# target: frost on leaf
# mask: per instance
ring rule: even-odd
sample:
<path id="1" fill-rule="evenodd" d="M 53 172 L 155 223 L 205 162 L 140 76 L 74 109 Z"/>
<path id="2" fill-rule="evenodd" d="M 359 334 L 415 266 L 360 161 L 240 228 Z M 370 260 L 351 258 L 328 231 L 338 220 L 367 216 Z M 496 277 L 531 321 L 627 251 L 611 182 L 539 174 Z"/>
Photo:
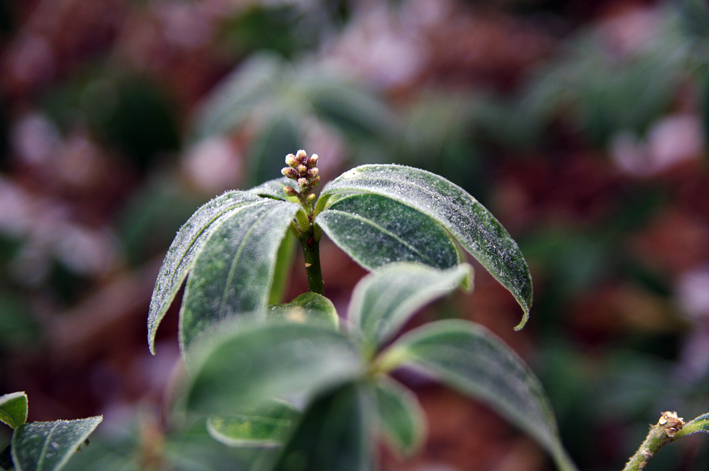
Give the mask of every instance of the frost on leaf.
<path id="1" fill-rule="evenodd" d="M 148 338 L 150 349 L 154 354 L 154 339 L 158 326 L 186 277 L 196 256 L 210 232 L 228 217 L 232 211 L 246 205 L 254 204 L 264 199 L 255 194 L 239 191 L 231 191 L 213 199 L 199 208 L 180 229 L 168 250 L 158 275 L 150 303 L 148 322 Z"/>
<path id="2" fill-rule="evenodd" d="M 460 187 L 439 176 L 423 170 L 397 165 L 365 165 L 352 170 L 332 181 L 323 189 L 322 196 L 334 199 L 347 195 L 366 193 L 388 197 L 431 217 L 449 231 L 471 255 L 475 257 L 494 277 L 514 295 L 524 311 L 524 316 L 517 329 L 523 327 L 527 320 L 532 301 L 532 284 L 530 272 L 518 246 L 492 214 L 473 197 Z"/>

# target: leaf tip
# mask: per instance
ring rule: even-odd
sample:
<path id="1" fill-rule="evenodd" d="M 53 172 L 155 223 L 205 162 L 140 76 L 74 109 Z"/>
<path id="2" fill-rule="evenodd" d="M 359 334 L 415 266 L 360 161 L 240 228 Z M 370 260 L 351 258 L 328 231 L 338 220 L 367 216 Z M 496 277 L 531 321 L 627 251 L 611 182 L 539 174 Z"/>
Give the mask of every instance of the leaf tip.
<path id="1" fill-rule="evenodd" d="M 513 328 L 515 331 L 519 331 L 523 329 L 528 321 L 529 317 L 529 308 L 523 306 L 523 310 L 524 312 L 523 317 L 519 324 Z"/>

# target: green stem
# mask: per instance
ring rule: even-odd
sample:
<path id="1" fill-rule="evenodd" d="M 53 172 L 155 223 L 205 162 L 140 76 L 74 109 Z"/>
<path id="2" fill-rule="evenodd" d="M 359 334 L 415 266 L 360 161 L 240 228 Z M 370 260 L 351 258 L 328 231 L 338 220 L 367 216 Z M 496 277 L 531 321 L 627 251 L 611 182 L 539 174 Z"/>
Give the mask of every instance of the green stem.
<path id="1" fill-rule="evenodd" d="M 665 412 L 656 425 L 652 426 L 645 440 L 637 451 L 630 459 L 623 469 L 623 471 L 639 471 L 645 468 L 646 465 L 663 446 L 679 438 L 678 432 L 681 430 L 684 423 L 681 418 L 677 418 L 676 413 Z"/>
<path id="2" fill-rule="evenodd" d="M 324 285 L 321 268 L 319 249 L 319 237 L 316 237 L 313 225 L 308 230 L 303 232 L 303 236 L 299 239 L 304 252 L 304 258 L 309 290 L 310 291 L 324 296 Z"/>

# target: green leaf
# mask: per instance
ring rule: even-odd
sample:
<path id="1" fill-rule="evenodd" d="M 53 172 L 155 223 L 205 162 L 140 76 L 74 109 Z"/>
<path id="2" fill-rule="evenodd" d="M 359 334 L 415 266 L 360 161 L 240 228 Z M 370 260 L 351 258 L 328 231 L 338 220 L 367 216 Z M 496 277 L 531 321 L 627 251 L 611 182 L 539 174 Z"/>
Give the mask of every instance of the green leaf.
<path id="1" fill-rule="evenodd" d="M 214 439 L 230 447 L 274 447 L 282 445 L 303 414 L 297 408 L 287 401 L 273 399 L 254 407 L 247 408 L 243 412 L 227 416 L 211 417 L 207 419 L 207 430 Z"/>
<path id="2" fill-rule="evenodd" d="M 287 231 L 278 250 L 276 257 L 276 265 L 274 269 L 273 280 L 268 300 L 269 304 L 276 304 L 282 301 L 292 267 L 296 246 L 296 240 L 291 233 Z"/>
<path id="3" fill-rule="evenodd" d="M 443 226 L 504 286 L 513 294 L 523 309 L 524 317 L 516 329 L 522 328 L 527 321 L 532 302 L 532 282 L 530 272 L 518 246 L 492 214 L 462 188 L 439 176 L 419 169 L 396 165 L 364 165 L 351 170 L 332 181 L 323 189 L 322 196 L 342 196 L 361 193 L 376 194 L 390 198 L 426 214 Z"/>
<path id="4" fill-rule="evenodd" d="M 263 200 L 259 196 L 245 192 L 232 191 L 213 199 L 199 208 L 188 220 L 179 231 L 168 250 L 158 275 L 150 304 L 148 320 L 148 342 L 152 353 L 154 353 L 154 342 L 157 329 L 160 323 L 190 270 L 195 259 L 211 231 L 220 224 L 230 215 L 231 211 L 252 205 Z"/>
<path id="5" fill-rule="evenodd" d="M 327 298 L 319 294 L 312 292 L 302 293 L 290 303 L 269 306 L 267 316 L 272 319 L 284 319 L 293 322 L 314 322 L 337 329 L 339 326 L 339 318 L 334 304 Z"/>
<path id="6" fill-rule="evenodd" d="M 279 471 L 371 471 L 373 467 L 373 457 L 370 428 L 373 421 L 373 408 L 369 391 L 360 384 L 350 383 L 327 393 L 317 398 L 308 406 L 300 423 L 290 439 L 272 470 Z"/>
<path id="7" fill-rule="evenodd" d="M 277 255 L 283 238 L 299 206 L 293 203 L 264 198 L 260 198 L 255 204 L 246 205 L 230 211 L 218 227 L 211 231 L 200 252 L 196 255 L 185 291 L 180 317 L 180 340 L 184 352 L 196 336 L 223 320 L 242 313 L 260 311 L 267 307 L 277 263 Z"/>
<path id="8" fill-rule="evenodd" d="M 295 183 L 289 179 L 284 177 L 267 181 L 247 191 L 249 192 L 264 197 L 286 201 L 287 199 L 284 190 L 285 186 L 291 186 Z"/>
<path id="9" fill-rule="evenodd" d="M 411 317 L 418 310 L 432 301 L 446 295 L 461 285 L 469 285 L 472 278 L 472 268 L 465 263 L 446 270 L 440 270 L 423 265 L 412 263 L 401 262 L 387 265 L 374 271 L 361 280 L 355 288 L 349 307 L 348 318 L 351 323 L 358 326 L 374 346 L 380 346 L 387 342 Z"/>
<path id="10" fill-rule="evenodd" d="M 268 399 L 298 392 L 314 392 L 363 375 L 364 366 L 357 348 L 345 335 L 328 327 L 313 324 L 272 321 L 268 322 L 240 323 L 235 326 L 221 326 L 216 334 L 195 345 L 195 351 L 188 358 L 192 359 L 192 381 L 186 393 L 188 408 L 198 412 L 221 414 L 237 412 Z"/>
<path id="11" fill-rule="evenodd" d="M 394 451 L 404 456 L 410 456 L 417 452 L 423 443 L 426 433 L 426 423 L 424 413 L 415 395 L 409 390 L 387 376 L 382 376 L 375 382 L 375 388 L 379 418 L 388 443 Z"/>
<path id="12" fill-rule="evenodd" d="M 35 422 L 19 426 L 13 434 L 11 444 L 13 461 L 16 471 L 59 471 L 104 418 L 100 416 L 77 420 L 45 422 Z"/>
<path id="13" fill-rule="evenodd" d="M 28 408 L 28 402 L 26 392 L 16 392 L 0 396 L 0 421 L 14 429 L 27 422 Z"/>
<path id="14" fill-rule="evenodd" d="M 412 208 L 387 197 L 373 194 L 358 194 L 339 199 L 317 216 L 316 222 L 332 240 L 339 247 L 366 269 L 371 270 L 391 262 L 402 261 L 418 262 L 438 268 L 448 268 L 461 263 L 461 256 L 452 239 L 443 227 L 430 217 Z"/>
<path id="15" fill-rule="evenodd" d="M 560 441 L 552 409 L 539 381 L 519 357 L 508 347 L 483 327 L 466 321 L 450 320 L 431 323 L 408 333 L 396 341 L 388 351 L 384 353 L 381 362 L 389 365 L 404 364 L 417 366 L 437 377 L 444 383 L 487 404 L 532 437 L 552 455 L 559 469 L 571 471 L 576 469 L 566 454 Z"/>

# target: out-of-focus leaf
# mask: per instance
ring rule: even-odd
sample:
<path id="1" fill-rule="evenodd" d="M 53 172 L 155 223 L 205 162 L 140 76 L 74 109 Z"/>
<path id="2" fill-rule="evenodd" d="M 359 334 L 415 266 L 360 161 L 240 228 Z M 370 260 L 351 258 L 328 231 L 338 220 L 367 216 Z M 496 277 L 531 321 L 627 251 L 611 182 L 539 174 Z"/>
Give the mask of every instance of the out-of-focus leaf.
<path id="1" fill-rule="evenodd" d="M 373 467 L 373 458 L 370 427 L 373 422 L 373 415 L 372 399 L 368 389 L 358 383 L 344 385 L 317 398 L 308 406 L 299 425 L 288 442 L 272 471 L 319 470 L 317 471 L 370 471 Z"/>
<path id="2" fill-rule="evenodd" d="M 409 390 L 390 378 L 384 376 L 376 379 L 375 388 L 379 420 L 388 441 L 392 448 L 401 455 L 409 456 L 415 453 L 423 443 L 426 435 L 426 423 L 424 413 L 415 395 Z"/>
<path id="3" fill-rule="evenodd" d="M 532 282 L 530 273 L 524 258 L 516 243 L 488 210 L 463 189 L 441 177 L 419 169 L 395 165 L 366 165 L 350 170 L 326 185 L 321 196 L 334 197 L 360 193 L 376 194 L 390 198 L 424 213 L 446 228 L 494 277 L 514 295 L 524 311 L 524 316 L 517 329 L 522 328 L 527 321 L 532 302 Z"/>
<path id="4" fill-rule="evenodd" d="M 16 471 L 58 471 L 63 468 L 77 449 L 95 429 L 102 420 L 101 416 L 77 420 L 45 422 L 34 422 L 22 425 L 16 429 L 13 435 L 11 444 L 13 461 Z"/>
<path id="5" fill-rule="evenodd" d="M 285 156 L 297 149 L 302 148 L 302 139 L 298 125 L 284 112 L 286 116 L 278 115 L 268 124 L 250 148 L 248 160 L 249 164 L 249 176 L 251 184 L 258 184 L 270 180 L 276 171 L 283 167 Z"/>
<path id="6" fill-rule="evenodd" d="M 222 29 L 222 42 L 235 53 L 241 56 L 246 56 L 256 51 L 271 50 L 279 53 L 286 57 L 290 57 L 317 44 L 321 29 L 324 24 L 320 16 L 304 10 L 307 4 L 293 3 L 284 3 L 268 4 L 256 3 L 251 4 L 240 10 L 240 14 L 228 20 Z"/>
<path id="7" fill-rule="evenodd" d="M 372 94 L 354 87 L 332 82 L 324 83 L 315 81 L 306 92 L 315 113 L 322 120 L 330 123 L 353 140 L 362 139 L 387 139 L 396 132 L 395 120 L 390 110 Z"/>
<path id="8" fill-rule="evenodd" d="M 217 227 L 211 231 L 194 261 L 185 291 L 180 317 L 180 341 L 184 352 L 195 336 L 223 320 L 242 313 L 264 310 L 267 306 L 277 263 L 276 257 L 288 227 L 299 208 L 297 204 L 260 197 L 256 203 L 241 206 L 228 212 Z"/>
<path id="9" fill-rule="evenodd" d="M 451 237 L 442 226 L 430 217 L 412 208 L 387 197 L 373 194 L 358 194 L 345 197 L 335 202 L 317 216 L 316 222 L 333 241 L 339 247 L 366 269 L 371 270 L 391 262 L 399 261 L 418 262 L 441 269 L 452 267 L 462 262 L 461 257 Z"/>
<path id="10" fill-rule="evenodd" d="M 284 319 L 293 322 L 314 322 L 337 329 L 339 325 L 339 318 L 334 304 L 327 298 L 317 293 L 311 292 L 301 294 L 290 303 L 274 305 L 269 305 L 267 316 L 271 319 Z"/>
<path id="11" fill-rule="evenodd" d="M 272 397 L 277 397 L 304 391 L 312 393 L 325 389 L 363 374 L 364 366 L 358 349 L 345 335 L 328 327 L 311 324 L 272 321 L 221 327 L 217 333 L 195 347 L 194 355 L 190 355 L 193 374 L 187 392 L 187 408 L 200 412 L 219 414 L 240 412 L 246 407 L 258 404 Z"/>
<path id="12" fill-rule="evenodd" d="M 383 345 L 406 323 L 415 312 L 430 302 L 449 293 L 461 285 L 470 285 L 472 278 L 472 268 L 467 264 L 459 265 L 446 270 L 441 270 L 414 263 L 401 262 L 387 265 L 374 271 L 359 282 L 355 288 L 349 307 L 348 318 L 351 323 L 358 326 L 375 347 Z"/>
<path id="13" fill-rule="evenodd" d="M 211 417 L 207 419 L 207 430 L 214 439 L 230 447 L 274 447 L 281 446 L 301 416 L 301 412 L 289 402 L 280 400 L 271 400 L 257 406 L 248 408 L 238 414 L 232 414 L 227 416 Z"/>
<path id="14" fill-rule="evenodd" d="M 273 92 L 274 84 L 282 75 L 283 61 L 275 55 L 265 54 L 259 54 L 246 61 L 214 88 L 198 112 L 194 122 L 192 134 L 194 140 L 200 140 L 212 135 L 226 133 L 239 127 L 249 116 L 255 107 Z"/>
<path id="15" fill-rule="evenodd" d="M 27 422 L 28 406 L 27 395 L 23 392 L 16 392 L 0 396 L 0 421 L 14 429 Z"/>
<path id="16" fill-rule="evenodd" d="M 201 207 L 194 213 L 182 227 L 171 244 L 157 278 L 150 305 L 148 321 L 148 341 L 151 350 L 154 354 L 154 341 L 157 329 L 161 321 L 191 268 L 196 256 L 199 252 L 211 230 L 223 222 L 225 216 L 231 211 L 246 205 L 253 205 L 263 200 L 256 195 L 244 192 L 234 191 L 225 194 L 212 200 Z"/>
<path id="17" fill-rule="evenodd" d="M 561 444 L 553 412 L 540 383 L 531 371 L 513 351 L 483 327 L 466 321 L 450 320 L 432 323 L 416 329 L 398 339 L 384 355 L 382 363 L 393 365 L 406 364 L 419 367 L 437 377 L 444 383 L 487 404 L 531 436 L 551 454 L 560 470 L 572 471 L 576 469 Z"/>

